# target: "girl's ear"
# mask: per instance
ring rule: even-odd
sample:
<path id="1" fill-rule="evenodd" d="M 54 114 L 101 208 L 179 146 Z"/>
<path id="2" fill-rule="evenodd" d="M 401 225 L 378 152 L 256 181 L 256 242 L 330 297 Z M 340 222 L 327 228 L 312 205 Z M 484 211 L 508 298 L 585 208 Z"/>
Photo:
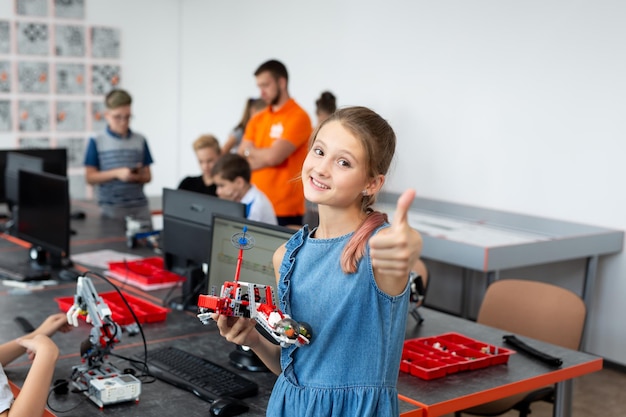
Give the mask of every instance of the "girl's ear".
<path id="1" fill-rule="evenodd" d="M 384 184 L 385 180 L 385 176 L 382 174 L 377 175 L 377 176 L 370 180 L 364 189 L 364 194 L 369 195 L 374 195 L 378 193 Z"/>

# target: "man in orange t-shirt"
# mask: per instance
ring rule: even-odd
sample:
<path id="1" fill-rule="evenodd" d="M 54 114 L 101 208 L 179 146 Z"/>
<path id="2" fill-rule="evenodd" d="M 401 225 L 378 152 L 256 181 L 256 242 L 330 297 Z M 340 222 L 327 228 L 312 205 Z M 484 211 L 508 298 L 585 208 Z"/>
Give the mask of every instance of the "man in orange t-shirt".
<path id="1" fill-rule="evenodd" d="M 305 203 L 303 189 L 300 177 L 302 166 L 308 150 L 308 141 L 312 131 L 311 121 L 307 113 L 288 94 L 288 75 L 286 67 L 280 61 L 270 60 L 258 67 L 254 74 L 263 100 L 268 104 L 267 108 L 254 116 L 247 124 L 241 145 L 238 149 L 239 154 L 247 158 L 252 170 L 251 182 L 265 194 L 273 204 L 279 225 L 302 225 L 305 209 Z"/>

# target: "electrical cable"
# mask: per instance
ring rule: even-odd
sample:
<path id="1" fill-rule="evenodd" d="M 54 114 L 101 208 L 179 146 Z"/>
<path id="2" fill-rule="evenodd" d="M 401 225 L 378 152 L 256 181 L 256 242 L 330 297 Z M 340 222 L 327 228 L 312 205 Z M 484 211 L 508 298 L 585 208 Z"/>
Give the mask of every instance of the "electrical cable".
<path id="1" fill-rule="evenodd" d="M 120 289 L 110 280 L 104 276 L 100 274 L 96 273 L 92 271 L 87 271 L 84 275 L 92 275 L 105 281 L 111 285 L 116 291 L 120 296 L 122 300 L 133 317 L 134 320 L 137 325 L 142 338 L 143 346 L 144 350 L 144 354 L 145 372 L 149 374 L 147 363 L 147 344 L 144 332 L 139 320 L 129 303 L 124 296 Z"/>

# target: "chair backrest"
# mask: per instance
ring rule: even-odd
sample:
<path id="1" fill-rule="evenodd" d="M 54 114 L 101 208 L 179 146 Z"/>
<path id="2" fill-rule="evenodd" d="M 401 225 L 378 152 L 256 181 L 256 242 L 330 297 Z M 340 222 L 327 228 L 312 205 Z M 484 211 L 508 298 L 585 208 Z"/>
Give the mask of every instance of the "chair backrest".
<path id="1" fill-rule="evenodd" d="M 512 279 L 504 279 L 493 282 L 487 289 L 477 317 L 477 322 L 501 329 L 516 334 L 529 337 L 571 349 L 579 349 L 585 322 L 586 308 L 584 302 L 579 296 L 567 289 L 543 282 Z"/>

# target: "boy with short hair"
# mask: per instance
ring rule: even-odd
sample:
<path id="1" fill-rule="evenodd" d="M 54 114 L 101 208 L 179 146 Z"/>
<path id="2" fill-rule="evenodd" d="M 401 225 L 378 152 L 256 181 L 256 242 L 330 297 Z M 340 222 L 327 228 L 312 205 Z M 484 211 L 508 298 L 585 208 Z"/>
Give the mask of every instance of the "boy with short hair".
<path id="1" fill-rule="evenodd" d="M 275 213 L 271 202 L 260 190 L 250 183 L 251 172 L 249 164 L 246 159 L 237 154 L 225 154 L 217 161 L 212 170 L 213 180 L 217 187 L 217 193 L 218 197 L 232 201 L 240 202 L 246 205 L 246 217 L 250 220 L 258 221 L 276 225 L 277 221 Z"/>
<path id="2" fill-rule="evenodd" d="M 132 98 L 125 90 L 115 89 L 108 93 L 105 99 L 106 110 L 104 115 L 107 122 L 107 129 L 90 139 L 85 158 L 85 170 L 86 180 L 89 184 L 98 186 L 98 201 L 104 217 L 124 220 L 127 215 L 138 220 L 151 220 L 150 212 L 147 199 L 143 191 L 143 185 L 151 181 L 151 175 L 150 166 L 153 162 L 146 140 L 144 136 L 130 129 L 131 110 Z"/>

